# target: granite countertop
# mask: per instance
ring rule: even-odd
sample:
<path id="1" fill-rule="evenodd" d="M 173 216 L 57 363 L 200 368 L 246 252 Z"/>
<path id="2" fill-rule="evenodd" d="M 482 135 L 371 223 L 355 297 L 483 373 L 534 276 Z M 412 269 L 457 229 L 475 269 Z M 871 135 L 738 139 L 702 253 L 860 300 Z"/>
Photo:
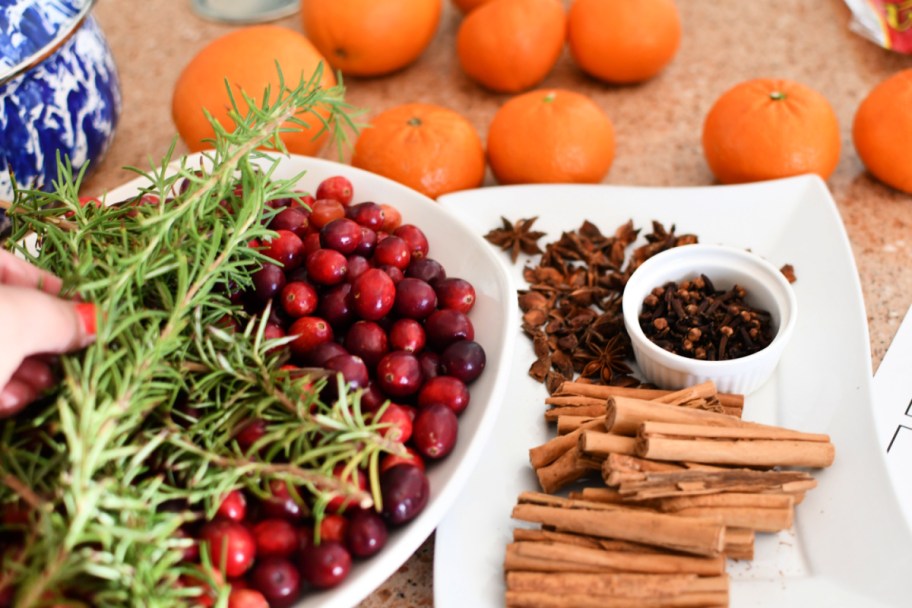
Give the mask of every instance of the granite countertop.
<path id="1" fill-rule="evenodd" d="M 702 155 L 700 140 L 703 118 L 716 97 L 735 84 L 753 77 L 780 77 L 798 80 L 820 91 L 833 105 L 842 129 L 842 154 L 838 167 L 827 183 L 842 215 L 858 267 L 867 309 L 873 366 L 876 370 L 912 299 L 912 198 L 883 186 L 866 173 L 851 143 L 851 125 L 858 103 L 874 85 L 898 70 L 912 66 L 912 57 L 886 51 L 850 31 L 851 14 L 842 0 L 770 0 L 763 2 L 688 0 L 679 2 L 683 25 L 682 45 L 672 64 L 657 78 L 637 86 L 616 87 L 598 83 L 579 72 L 566 52 L 542 86 L 569 88 L 592 96 L 614 121 L 617 142 L 616 159 L 605 184 L 676 186 L 709 185 L 715 183 Z M 124 109 L 116 138 L 105 160 L 85 184 L 85 194 L 99 194 L 131 178 L 123 166 L 143 166 L 164 155 L 176 132 L 170 117 L 170 93 L 183 66 L 205 43 L 235 27 L 203 20 L 190 12 L 190 0 L 148 0 L 139 3 L 101 0 L 94 11 L 107 36 L 119 69 L 124 96 Z M 417 63 L 391 76 L 373 79 L 346 78 L 349 102 L 371 115 L 404 102 L 429 102 L 451 107 L 466 116 L 484 137 L 494 112 L 509 96 L 487 93 L 462 74 L 455 55 L 455 36 L 461 15 L 447 2 L 436 38 Z M 432 605 L 433 536 L 400 570 L 362 603 L 363 607 Z M 300 31 L 297 15 L 277 22 Z M 814 227 L 808 227 L 807 239 L 814 239 Z"/>

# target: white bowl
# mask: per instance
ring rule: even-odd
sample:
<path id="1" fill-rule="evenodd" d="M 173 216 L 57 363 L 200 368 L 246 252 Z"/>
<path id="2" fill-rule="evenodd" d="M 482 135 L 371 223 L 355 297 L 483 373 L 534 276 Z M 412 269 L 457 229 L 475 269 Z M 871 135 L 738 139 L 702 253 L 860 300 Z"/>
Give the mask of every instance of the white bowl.
<path id="1" fill-rule="evenodd" d="M 492 429 L 506 392 L 513 347 L 519 323 L 514 284 L 496 257 L 497 253 L 477 234 L 431 199 L 396 182 L 350 166 L 314 158 L 291 155 L 283 156 L 274 174 L 276 178 L 289 178 L 306 171 L 299 188 L 314 192 L 321 180 L 334 175 L 343 175 L 350 179 L 354 188 L 354 203 L 367 201 L 392 204 L 400 210 L 404 223 L 411 223 L 421 228 L 428 238 L 430 245 L 429 256 L 443 264 L 448 276 L 461 277 L 471 282 L 476 290 L 476 303 L 470 315 L 475 331 L 475 339 L 486 352 L 486 369 L 470 387 L 472 401 L 459 418 L 459 438 L 453 452 L 444 460 L 428 465 L 428 472 L 431 494 L 428 504 L 418 517 L 402 527 L 392 529 L 386 546 L 372 558 L 356 561 L 345 581 L 334 589 L 320 592 L 310 591 L 296 604 L 296 608 L 346 608 L 356 604 L 381 584 L 403 564 L 430 535 L 464 487 L 476 465 Z M 106 201 L 119 201 L 134 195 L 146 181 L 140 177 L 106 194 Z M 200 154 L 189 156 L 189 167 L 200 163 Z"/>
<path id="2" fill-rule="evenodd" d="M 761 257 L 744 250 L 726 246 L 695 244 L 670 249 L 647 260 L 630 277 L 623 294 L 623 315 L 638 366 L 645 379 L 663 388 L 676 389 L 711 380 L 720 392 L 748 394 L 762 386 L 774 371 L 795 327 L 797 311 L 797 300 L 791 287 L 781 272 Z M 638 318 L 645 298 L 653 289 L 670 281 L 678 282 L 704 274 L 711 279 L 716 289 L 727 289 L 737 283 L 747 290 L 746 300 L 754 307 L 770 311 L 775 336 L 770 344 L 761 350 L 741 358 L 719 361 L 698 360 L 671 353 L 652 342 L 641 329 Z"/>

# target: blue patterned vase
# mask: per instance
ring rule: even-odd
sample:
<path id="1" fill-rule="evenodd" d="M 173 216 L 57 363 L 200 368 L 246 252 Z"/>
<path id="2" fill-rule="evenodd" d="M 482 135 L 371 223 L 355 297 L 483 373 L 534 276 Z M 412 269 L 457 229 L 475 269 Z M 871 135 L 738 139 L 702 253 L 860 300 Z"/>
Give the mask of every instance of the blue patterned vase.
<path id="1" fill-rule="evenodd" d="M 121 107 L 121 96 L 115 64 L 103 34 L 90 12 L 95 0 L 0 0 L 0 199 L 10 200 L 13 194 L 12 177 L 21 188 L 51 189 L 57 174 L 57 154 L 69 158 L 75 170 L 98 163 L 111 142 Z"/>

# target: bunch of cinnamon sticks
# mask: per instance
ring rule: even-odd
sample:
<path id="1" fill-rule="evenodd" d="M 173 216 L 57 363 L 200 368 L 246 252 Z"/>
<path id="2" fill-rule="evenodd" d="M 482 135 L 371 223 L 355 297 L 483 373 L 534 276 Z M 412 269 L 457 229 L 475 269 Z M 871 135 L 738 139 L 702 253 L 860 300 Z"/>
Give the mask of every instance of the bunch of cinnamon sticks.
<path id="1" fill-rule="evenodd" d="M 506 553 L 507 607 L 578 607 L 728 606 L 728 583 L 724 558 L 753 559 L 755 533 L 784 530 L 792 527 L 795 506 L 816 483 L 805 469 L 829 466 L 836 455 L 827 435 L 807 433 L 742 420 L 743 396 L 717 393 L 711 381 L 675 392 L 567 382 L 546 402 L 553 407 L 544 416 L 557 424 L 557 436 L 530 451 L 530 459 L 543 491 L 521 494 L 512 518 L 541 525 L 540 529 L 517 528 Z M 602 482 L 562 497 L 552 495 L 565 486 L 586 476 Z"/>

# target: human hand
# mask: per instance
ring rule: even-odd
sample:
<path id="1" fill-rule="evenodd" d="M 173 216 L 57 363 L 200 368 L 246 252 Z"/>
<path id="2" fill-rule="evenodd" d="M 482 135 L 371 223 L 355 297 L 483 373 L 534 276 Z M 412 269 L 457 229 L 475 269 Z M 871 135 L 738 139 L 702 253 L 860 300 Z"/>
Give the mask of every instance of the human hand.
<path id="1" fill-rule="evenodd" d="M 95 305 L 64 300 L 56 297 L 63 285 L 59 278 L 34 266 L 4 250 L 0 250 L 0 419 L 17 413 L 55 383 L 50 366 L 43 356 L 68 352 L 82 348 L 94 341 L 95 327 Z"/>

